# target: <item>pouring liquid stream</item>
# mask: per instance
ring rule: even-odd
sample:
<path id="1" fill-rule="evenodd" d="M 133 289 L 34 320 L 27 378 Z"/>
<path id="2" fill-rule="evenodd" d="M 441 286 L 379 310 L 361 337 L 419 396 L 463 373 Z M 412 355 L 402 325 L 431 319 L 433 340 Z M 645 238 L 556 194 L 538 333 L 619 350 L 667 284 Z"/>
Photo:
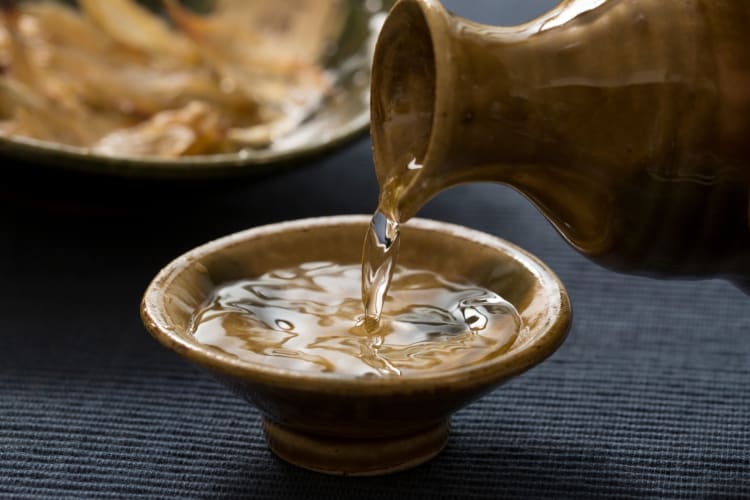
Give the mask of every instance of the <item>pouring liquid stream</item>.
<path id="1" fill-rule="evenodd" d="M 403 174 L 392 182 L 387 184 L 381 188 L 381 201 L 373 216 L 365 238 L 362 257 L 362 301 L 364 309 L 364 326 L 368 332 L 375 333 L 379 329 L 385 301 L 389 291 L 400 248 L 400 221 L 388 214 L 394 213 L 386 208 L 397 199 L 403 185 L 407 184 L 416 172 L 422 169 L 422 165 L 413 156 L 403 170 Z"/>
<path id="2" fill-rule="evenodd" d="M 399 223 L 387 217 L 382 211 L 378 210 L 373 217 L 366 236 L 363 252 L 362 269 L 362 298 L 364 309 L 364 324 L 367 331 L 373 333 L 379 328 L 385 300 L 389 290 L 400 247 L 400 238 Z"/>

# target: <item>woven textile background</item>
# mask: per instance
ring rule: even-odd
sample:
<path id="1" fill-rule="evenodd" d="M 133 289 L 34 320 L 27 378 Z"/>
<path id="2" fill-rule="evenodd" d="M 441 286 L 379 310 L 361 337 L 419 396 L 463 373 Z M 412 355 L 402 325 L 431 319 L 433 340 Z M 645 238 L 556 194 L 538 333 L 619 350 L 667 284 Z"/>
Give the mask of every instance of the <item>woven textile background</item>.
<path id="1" fill-rule="evenodd" d="M 0 225 L 0 498 L 163 497 L 198 498 L 495 498 L 750 497 L 750 298 L 723 281 L 662 282 L 613 274 L 595 266 L 569 248 L 529 203 L 508 189 L 490 185 L 465 186 L 439 196 L 420 215 L 465 225 L 509 239 L 538 255 L 558 273 L 569 289 L 576 319 L 568 340 L 551 359 L 454 416 L 449 444 L 437 459 L 412 471 L 375 479 L 332 478 L 299 470 L 276 459 L 264 445 L 257 412 L 210 377 L 154 342 L 142 327 L 137 313 L 140 296 L 152 276 L 171 259 L 201 242 L 249 227 L 293 218 L 372 211 L 377 195 L 367 139 L 361 141 L 307 168 L 206 199 L 173 191 L 171 201 L 148 200 L 134 192 L 130 209 L 91 209 L 73 203 L 51 209 L 34 203 L 2 202 Z M 544 2 L 504 2 L 502 16 L 525 16 Z M 498 8 L 499 0 L 474 3 L 474 18 Z"/>

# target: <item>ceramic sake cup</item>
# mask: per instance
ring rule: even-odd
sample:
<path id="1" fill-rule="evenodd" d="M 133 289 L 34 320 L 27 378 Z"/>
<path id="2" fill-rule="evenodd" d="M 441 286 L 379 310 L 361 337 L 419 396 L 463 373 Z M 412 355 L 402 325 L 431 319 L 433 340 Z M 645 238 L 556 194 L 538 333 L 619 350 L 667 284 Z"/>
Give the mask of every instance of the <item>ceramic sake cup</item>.
<path id="1" fill-rule="evenodd" d="M 508 351 L 487 361 L 450 370 L 397 377 L 359 378 L 333 374 L 297 372 L 242 360 L 196 341 L 189 331 L 191 316 L 219 284 L 310 261 L 326 261 L 351 264 L 360 262 L 362 245 L 370 218 L 363 216 L 345 216 L 295 221 L 256 228 L 214 241 L 186 253 L 165 267 L 150 284 L 143 299 L 141 313 L 146 328 L 161 344 L 209 371 L 260 410 L 270 450 L 283 459 L 301 467 L 325 473 L 347 475 L 377 475 L 411 468 L 437 455 L 447 441 L 450 415 L 511 378 L 544 361 L 564 341 L 571 319 L 570 302 L 562 283 L 548 267 L 524 250 L 498 238 L 451 224 L 415 219 L 403 226 L 399 262 L 405 266 L 438 271 L 450 279 L 468 280 L 497 292 L 517 307 L 526 328 Z"/>

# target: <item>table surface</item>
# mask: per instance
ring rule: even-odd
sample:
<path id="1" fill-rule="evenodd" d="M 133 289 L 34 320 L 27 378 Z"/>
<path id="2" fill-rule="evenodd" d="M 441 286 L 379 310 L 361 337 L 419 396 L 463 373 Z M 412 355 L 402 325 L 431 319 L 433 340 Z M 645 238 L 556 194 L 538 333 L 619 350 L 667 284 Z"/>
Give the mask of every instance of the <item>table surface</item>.
<path id="1" fill-rule="evenodd" d="M 363 139 L 305 168 L 202 200 L 192 195 L 164 204 L 133 194 L 132 210 L 41 208 L 33 204 L 3 203 L 0 222 L 0 497 L 172 497 L 335 498 L 716 497 L 750 497 L 750 298 L 723 281 L 663 282 L 615 274 L 598 268 L 569 248 L 531 204 L 509 189 L 494 185 L 469 185 L 444 193 L 423 209 L 421 216 L 461 224 L 506 238 L 538 255 L 558 273 L 569 289 L 576 317 L 567 343 L 546 362 L 456 414 L 447 448 L 435 460 L 414 470 L 379 479 L 333 478 L 299 470 L 276 459 L 265 446 L 257 412 L 210 377 L 159 345 L 143 330 L 138 314 L 139 299 L 151 277 L 172 258 L 205 241 L 253 226 L 301 217 L 371 212 L 377 195 L 368 139 Z M 555 2 L 489 1 L 450 4 L 480 21 L 513 23 L 522 21 Z"/>

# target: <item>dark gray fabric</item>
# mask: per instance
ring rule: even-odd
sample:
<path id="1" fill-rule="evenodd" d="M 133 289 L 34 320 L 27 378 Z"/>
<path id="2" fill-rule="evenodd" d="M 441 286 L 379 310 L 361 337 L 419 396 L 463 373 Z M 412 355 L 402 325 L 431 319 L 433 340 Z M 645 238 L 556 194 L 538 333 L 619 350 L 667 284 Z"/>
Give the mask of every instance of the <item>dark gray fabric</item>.
<path id="1" fill-rule="evenodd" d="M 228 497 L 287 498 L 334 497 L 374 498 L 529 497 L 750 497 L 750 301 L 726 282 L 662 282 L 618 275 L 599 269 L 570 249 L 528 202 L 510 190 L 491 185 L 465 186 L 444 194 L 425 208 L 423 216 L 460 223 L 504 237 L 530 250 L 550 264 L 568 286 L 576 315 L 568 341 L 550 360 L 457 414 L 448 447 L 436 460 L 413 471 L 377 479 L 345 479 L 325 477 L 295 469 L 272 457 L 263 441 L 257 412 L 208 376 L 155 343 L 142 328 L 137 314 L 139 298 L 149 279 L 172 257 L 206 240 L 251 226 L 303 216 L 368 212 L 377 197 L 365 140 L 312 167 L 210 200 L 183 199 L 182 207 L 133 200 L 134 213 L 98 213 L 94 209 L 63 212 L 10 206 L 3 209 L 0 250 L 0 333 L 0 497 Z"/>
<path id="2" fill-rule="evenodd" d="M 361 141 L 303 170 L 204 199 L 174 186 L 171 201 L 151 200 L 134 187 L 127 210 L 80 206 L 74 202 L 39 209 L 35 203 L 4 202 L 0 210 L 0 497 L 299 498 L 505 498 L 750 497 L 750 299 L 725 282 L 663 282 L 618 275 L 597 268 L 569 248 L 529 203 L 510 190 L 490 185 L 465 186 L 444 194 L 423 210 L 423 216 L 467 225 L 511 240 L 541 257 L 562 277 L 572 297 L 576 320 L 568 340 L 551 359 L 455 415 L 449 446 L 436 460 L 412 471 L 377 479 L 330 478 L 303 471 L 278 461 L 264 446 L 257 412 L 212 379 L 151 340 L 138 319 L 138 299 L 152 276 L 168 261 L 199 243 L 247 227 L 300 217 L 372 211 L 377 196 L 367 141 Z M 475 17 L 491 10 L 492 2 L 476 2 Z M 3 186 L 6 193 L 19 186 Z"/>

